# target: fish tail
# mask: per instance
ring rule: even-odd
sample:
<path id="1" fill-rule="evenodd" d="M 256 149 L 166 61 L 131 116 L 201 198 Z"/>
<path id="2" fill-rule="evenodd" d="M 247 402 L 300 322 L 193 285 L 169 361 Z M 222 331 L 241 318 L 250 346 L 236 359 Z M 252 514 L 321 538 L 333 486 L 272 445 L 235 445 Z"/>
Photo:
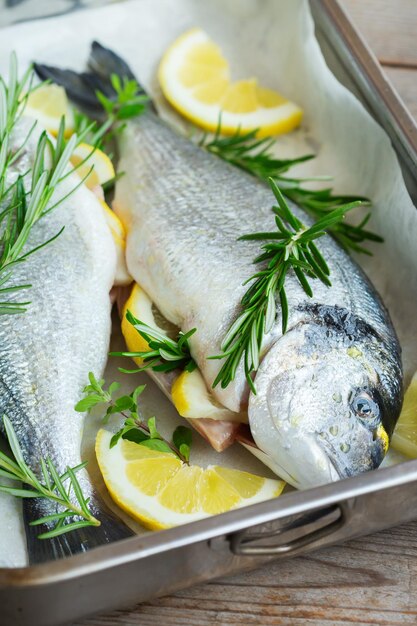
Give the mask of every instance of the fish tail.
<path id="1" fill-rule="evenodd" d="M 97 512 L 97 506 L 90 506 L 96 517 L 100 522 L 100 526 L 86 526 L 49 539 L 39 539 L 38 535 L 47 530 L 46 526 L 31 526 L 30 522 L 40 518 L 46 514 L 44 504 L 35 499 L 28 499 L 23 501 L 23 512 L 26 534 L 28 557 L 31 565 L 38 564 L 71 556 L 91 549 L 134 536 L 134 532 L 119 519 L 118 519 L 100 503 L 99 511 Z"/>
<path id="2" fill-rule="evenodd" d="M 104 110 L 97 97 L 97 91 L 101 92 L 108 98 L 112 99 L 116 98 L 116 91 L 113 85 L 112 76 L 117 75 L 120 79 L 135 80 L 138 86 L 138 94 L 148 95 L 138 81 L 127 63 L 113 51 L 101 45 L 98 41 L 93 41 L 87 63 L 88 71 L 79 73 L 72 70 L 59 68 L 38 63 L 34 63 L 34 68 L 40 80 L 49 80 L 65 88 L 68 96 L 78 107 L 91 117 L 100 117 Z"/>

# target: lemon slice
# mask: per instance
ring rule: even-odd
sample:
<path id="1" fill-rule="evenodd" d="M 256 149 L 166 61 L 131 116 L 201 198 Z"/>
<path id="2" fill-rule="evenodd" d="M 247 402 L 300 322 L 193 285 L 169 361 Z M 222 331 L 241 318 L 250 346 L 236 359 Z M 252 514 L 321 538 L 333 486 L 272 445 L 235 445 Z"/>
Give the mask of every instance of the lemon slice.
<path id="1" fill-rule="evenodd" d="M 128 310 L 137 318 L 149 326 L 160 331 L 162 333 L 167 336 L 174 331 L 175 332 L 176 328 L 161 316 L 154 307 L 152 302 L 143 289 L 135 282 L 130 295 L 124 307 L 121 325 L 122 333 L 125 339 L 128 350 L 132 352 L 141 352 L 150 350 L 148 343 L 135 329 L 126 319 L 126 313 Z M 135 363 L 140 366 L 144 363 L 142 358 L 134 358 Z"/>
<path id="2" fill-rule="evenodd" d="M 175 407 L 180 415 L 188 419 L 201 418 L 208 418 L 218 420 L 235 421 L 240 423 L 247 422 L 247 415 L 231 411 L 219 404 L 209 392 L 200 371 L 197 369 L 191 372 L 183 371 L 174 382 L 172 388 L 172 400 Z"/>
<path id="3" fill-rule="evenodd" d="M 39 87 L 29 94 L 24 111 L 24 115 L 38 120 L 42 126 L 52 134 L 56 135 L 59 129 L 61 117 L 65 116 L 65 135 L 68 136 L 74 131 L 74 116 L 64 88 L 53 84 L 46 84 Z"/>
<path id="4" fill-rule="evenodd" d="M 92 190 L 99 186 L 104 184 L 115 177 L 115 171 L 112 163 L 109 157 L 101 150 L 85 143 L 81 143 L 76 148 L 70 160 L 73 166 L 78 166 L 76 171 L 79 176 L 84 179 L 87 187 Z"/>
<path id="5" fill-rule="evenodd" d="M 417 458 L 417 372 L 416 372 L 405 394 L 402 411 L 393 434 L 391 444 L 393 448 L 409 457 Z"/>
<path id="6" fill-rule="evenodd" d="M 215 131 L 221 114 L 221 125 L 223 134 L 233 134 L 239 129 L 247 131 L 259 128 L 259 137 L 289 132 L 300 124 L 302 117 L 302 109 L 277 92 L 259 85 L 255 78 L 231 82 L 229 67 L 218 46 L 201 29 L 193 29 L 178 38 L 166 51 L 161 62 L 158 75 L 162 90 L 168 101 L 184 116 L 206 130 Z"/>
<path id="7" fill-rule="evenodd" d="M 206 469 L 196 466 L 185 464 L 172 454 L 151 450 L 141 445 L 121 439 L 111 450 L 109 446 L 112 434 L 103 429 L 98 432 L 96 443 L 96 453 L 99 466 L 110 495 L 115 502 L 132 517 L 148 528 L 155 530 L 171 527 L 279 496 L 285 485 L 284 481 L 268 479 L 242 471 L 212 465 Z"/>
<path id="8" fill-rule="evenodd" d="M 129 285 L 133 280 L 127 268 L 125 251 L 126 247 L 126 232 L 123 224 L 106 202 L 102 200 L 100 200 L 103 210 L 115 244 L 117 258 L 116 265 L 116 272 L 114 282 L 115 286 Z"/>

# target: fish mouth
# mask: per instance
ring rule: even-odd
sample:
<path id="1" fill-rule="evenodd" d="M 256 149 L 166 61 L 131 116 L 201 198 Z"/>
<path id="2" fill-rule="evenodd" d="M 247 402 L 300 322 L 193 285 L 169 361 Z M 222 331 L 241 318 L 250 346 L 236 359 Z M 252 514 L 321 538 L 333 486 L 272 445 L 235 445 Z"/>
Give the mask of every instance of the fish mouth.
<path id="1" fill-rule="evenodd" d="M 264 457 L 260 459 L 269 467 L 279 476 L 284 480 L 297 489 L 302 490 L 316 487 L 334 482 L 346 477 L 334 461 L 332 457 L 320 444 L 313 436 L 308 436 L 300 439 L 294 443 L 294 448 L 289 458 L 287 455 L 287 450 L 282 448 L 273 454 L 259 448 Z M 294 458 L 303 459 L 294 469 Z"/>
<path id="2" fill-rule="evenodd" d="M 367 448 L 368 454 L 351 458 L 351 460 L 341 458 L 336 449 L 329 441 L 316 437 L 316 443 L 327 457 L 329 463 L 333 466 L 334 470 L 338 475 L 339 479 L 343 479 L 351 477 L 363 472 L 377 469 L 381 463 L 385 455 L 385 449 L 383 440 L 378 438 L 369 441 Z"/>
<path id="3" fill-rule="evenodd" d="M 319 439 L 316 436 L 316 443 L 321 449 L 325 455 L 329 464 L 332 466 L 333 470 L 337 475 L 337 480 L 343 479 L 353 475 L 354 472 L 349 469 L 346 464 L 342 462 L 337 453 L 335 448 L 332 444 L 325 440 Z"/>
<path id="4" fill-rule="evenodd" d="M 316 437 L 313 437 L 309 444 L 309 451 L 311 462 L 309 462 L 311 475 L 310 479 L 312 483 L 312 486 L 316 486 L 334 482 L 346 477 L 340 466 L 335 460 L 335 455 L 318 441 Z"/>

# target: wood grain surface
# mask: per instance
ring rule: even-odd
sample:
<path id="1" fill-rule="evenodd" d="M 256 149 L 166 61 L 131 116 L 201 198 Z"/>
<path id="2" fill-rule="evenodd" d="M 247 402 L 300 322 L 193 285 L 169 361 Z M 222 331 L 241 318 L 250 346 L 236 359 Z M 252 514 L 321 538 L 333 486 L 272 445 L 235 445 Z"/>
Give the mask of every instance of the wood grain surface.
<path id="1" fill-rule="evenodd" d="M 73 626 L 217 626 L 258 624 L 264 626 L 291 625 L 295 626 L 344 625 L 382 625 L 417 624 L 417 522 L 353 541 L 341 546 L 326 549 L 307 556 L 274 563 L 252 572 L 200 585 L 131 609 L 89 619 Z M 368 42 L 413 115 L 417 120 L 417 0 L 343 0 L 344 7 Z"/>

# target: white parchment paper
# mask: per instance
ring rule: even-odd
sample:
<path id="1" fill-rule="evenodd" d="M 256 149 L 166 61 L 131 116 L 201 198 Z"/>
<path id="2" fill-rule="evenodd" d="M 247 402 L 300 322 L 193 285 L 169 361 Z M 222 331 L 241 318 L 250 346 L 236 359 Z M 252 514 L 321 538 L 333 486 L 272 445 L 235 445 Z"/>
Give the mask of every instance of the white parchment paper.
<path id="1" fill-rule="evenodd" d="M 303 107 L 305 114 L 301 130 L 277 140 L 277 153 L 284 158 L 314 151 L 318 158 L 297 167 L 297 175 L 332 174 L 336 192 L 362 194 L 372 199 L 373 205 L 370 227 L 385 238 L 385 243 L 374 247 L 374 258 L 359 258 L 390 310 L 402 345 L 406 380 L 417 369 L 417 254 L 417 213 L 407 193 L 396 156 L 386 135 L 355 97 L 339 83 L 327 67 L 314 34 L 314 26 L 306 0 L 212 0 L 205 2 L 194 0 L 132 0 L 102 8 L 76 12 L 69 15 L 22 24 L 0 31 L 0 73 L 7 73 L 8 54 L 15 49 L 23 70 L 31 60 L 80 69 L 84 68 L 91 40 L 95 39 L 112 48 L 127 60 L 140 81 L 155 100 L 162 115 L 180 125 L 184 125 L 163 100 L 156 78 L 158 62 L 167 45 L 188 28 L 200 26 L 219 44 L 230 61 L 234 78 L 256 76 L 264 86 L 277 89 Z M 166 428 L 174 413 L 165 400 L 150 386 L 147 411 L 162 416 Z M 221 456 L 221 463 L 263 472 L 249 454 L 234 450 Z M 15 514 L 17 529 L 19 525 L 18 508 L 4 496 L 0 501 L 0 519 Z M 198 446 L 197 461 L 203 464 L 213 462 L 213 453 L 203 446 Z M 22 547 L 10 531 L 10 541 L 16 541 L 16 564 L 22 564 Z M 3 544 L 0 542 L 0 564 L 11 565 L 10 556 L 2 557 Z M 90 457 L 92 433 L 88 432 L 85 454 Z"/>

